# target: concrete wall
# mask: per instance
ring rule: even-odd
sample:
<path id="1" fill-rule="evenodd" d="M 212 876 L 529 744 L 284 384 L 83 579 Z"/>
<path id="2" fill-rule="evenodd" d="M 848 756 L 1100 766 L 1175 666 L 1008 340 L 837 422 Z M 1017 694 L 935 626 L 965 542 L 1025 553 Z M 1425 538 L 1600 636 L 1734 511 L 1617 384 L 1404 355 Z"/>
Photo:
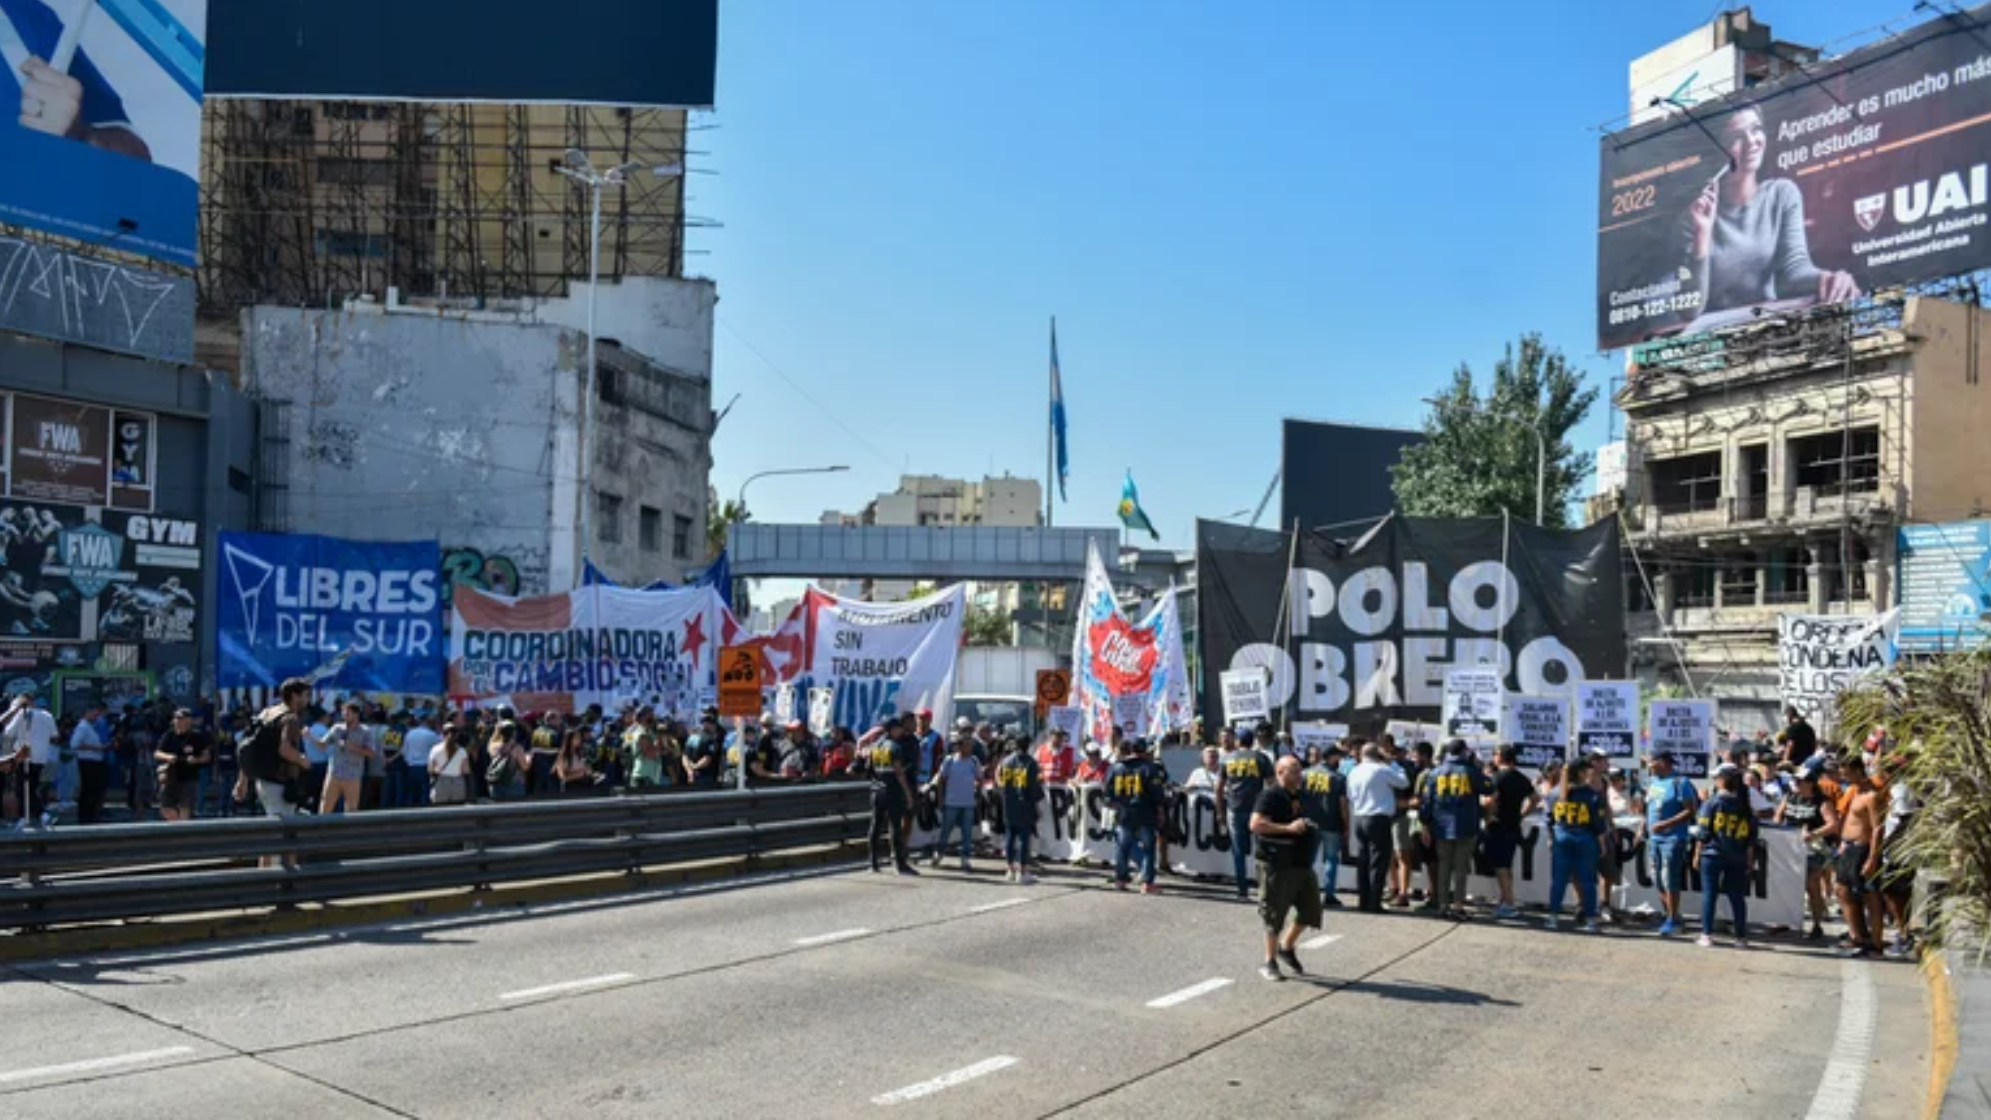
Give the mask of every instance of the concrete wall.
<path id="1" fill-rule="evenodd" d="M 577 488 L 573 434 L 584 341 L 578 332 L 486 315 L 383 312 L 376 308 L 336 311 L 259 307 L 245 311 L 243 377 L 254 392 L 288 403 L 289 444 L 283 477 L 290 530 L 372 540 L 428 539 L 510 561 L 526 594 L 572 585 L 572 537 L 561 538 L 553 526 L 571 524 Z"/>
<path id="2" fill-rule="evenodd" d="M 716 290 L 710 281 L 639 277 L 629 277 L 619 282 L 603 281 L 596 313 L 600 338 L 613 341 L 672 371 L 709 382 L 711 378 Z M 589 285 L 583 278 L 571 281 L 569 298 L 540 301 L 534 313 L 538 320 L 585 332 Z"/>
<path id="3" fill-rule="evenodd" d="M 627 584 L 645 584 L 658 580 L 682 583 L 690 570 L 705 566 L 711 451 L 711 380 L 680 376 L 627 356 L 616 347 L 602 346 L 600 361 L 604 381 L 597 401 L 594 488 L 621 500 L 614 540 L 605 539 L 604 526 L 597 524 L 589 553 L 614 579 Z M 654 511 L 657 536 L 646 542 L 642 529 L 644 510 Z M 681 517 L 689 524 L 684 552 L 675 549 L 675 527 Z"/>
<path id="4" fill-rule="evenodd" d="M 1911 411 L 1914 442 L 1910 470 L 1910 513 L 1915 521 L 1940 522 L 1980 517 L 1991 508 L 1991 410 L 1991 389 L 1984 382 L 1991 373 L 1991 312 L 1944 301 L 1921 298 L 1912 300 L 1906 316 L 1910 331 L 1918 337 Z"/>

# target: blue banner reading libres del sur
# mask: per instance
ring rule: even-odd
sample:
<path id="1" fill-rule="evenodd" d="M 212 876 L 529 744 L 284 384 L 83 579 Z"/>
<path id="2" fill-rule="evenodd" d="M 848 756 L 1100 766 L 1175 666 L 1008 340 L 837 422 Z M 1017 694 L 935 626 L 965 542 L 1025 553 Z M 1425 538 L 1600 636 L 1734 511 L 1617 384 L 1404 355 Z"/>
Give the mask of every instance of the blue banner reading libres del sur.
<path id="1" fill-rule="evenodd" d="M 440 587 L 440 549 L 437 542 L 358 542 L 319 535 L 221 533 L 217 596 L 218 679 L 222 688 L 273 687 L 290 677 L 315 677 L 320 688 L 436 695 L 443 693 L 444 659 Z"/>

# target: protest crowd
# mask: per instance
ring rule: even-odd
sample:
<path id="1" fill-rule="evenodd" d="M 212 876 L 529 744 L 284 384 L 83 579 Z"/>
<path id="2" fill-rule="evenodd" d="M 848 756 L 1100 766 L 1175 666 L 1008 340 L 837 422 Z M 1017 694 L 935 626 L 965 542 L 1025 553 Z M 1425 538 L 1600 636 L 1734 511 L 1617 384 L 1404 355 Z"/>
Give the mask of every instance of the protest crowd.
<path id="1" fill-rule="evenodd" d="M 1610 904 L 1627 875 L 1643 871 L 1659 893 L 1658 934 L 1683 933 L 1682 898 L 1698 896 L 1698 944 L 1714 946 L 1720 908 L 1736 947 L 1749 944 L 1748 890 L 1767 830 L 1790 830 L 1804 850 L 1806 939 L 1823 940 L 1828 917 L 1845 923 L 1841 947 L 1852 956 L 1911 956 L 1910 875 L 1891 858 L 1917 808 L 1882 731 L 1851 747 L 1826 745 L 1793 709 L 1781 734 L 1729 745 L 1703 784 L 1678 775 L 1666 751 L 1649 752 L 1642 772 L 1598 752 L 1523 770 L 1512 744 L 1481 754 L 1464 741 L 1399 743 L 1390 734 L 1301 747 L 1269 726 L 1223 730 L 1197 752 L 1200 733 L 1074 744 L 1057 728 L 1033 741 L 1019 730 L 960 720 L 944 733 L 926 710 L 820 736 L 801 721 L 722 719 L 710 708 L 692 725 L 634 703 L 617 712 L 516 712 L 500 707 L 453 710 L 422 703 L 391 709 L 360 696 L 317 698 L 305 681 L 290 681 L 280 703 L 262 711 L 144 704 L 56 720 L 31 697 L 18 697 L 0 720 L 5 816 L 20 828 L 103 821 L 113 792 L 129 820 L 343 812 L 824 782 L 868 782 L 871 794 L 870 868 L 917 876 L 917 865 L 1000 857 L 1008 881 L 1030 884 L 1046 858 L 1031 848 L 1053 787 L 1096 789 L 1112 848 L 1111 883 L 1158 894 L 1172 846 L 1186 845 L 1186 800 L 1212 798 L 1219 845 L 1229 853 L 1228 885 L 1240 900 L 1255 900 L 1268 933 L 1262 973 L 1274 979 L 1301 968 L 1294 946 L 1300 929 L 1320 927 L 1324 910 L 1343 906 L 1343 865 L 1353 872 L 1355 906 L 1367 913 L 1414 909 L 1451 920 L 1517 921 L 1515 858 L 1535 828 L 1546 844 L 1550 879 L 1544 924 L 1595 933 L 1642 918 Z M 1159 749 L 1196 762 L 1178 781 L 1156 757 Z M 1471 876 L 1497 884 L 1493 897 L 1469 897 Z"/>

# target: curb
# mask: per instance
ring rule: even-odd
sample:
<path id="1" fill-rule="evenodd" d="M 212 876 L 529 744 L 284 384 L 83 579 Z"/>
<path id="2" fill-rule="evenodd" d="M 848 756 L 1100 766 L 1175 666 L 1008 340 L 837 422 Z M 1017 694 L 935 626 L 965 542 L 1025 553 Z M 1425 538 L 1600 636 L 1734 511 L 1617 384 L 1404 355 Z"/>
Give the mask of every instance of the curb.
<path id="1" fill-rule="evenodd" d="M 1967 959 L 1963 954 L 1954 951 L 1930 953 L 1923 968 L 1930 990 L 1932 1049 L 1930 1084 L 1924 1120 L 1991 1120 L 1991 972 Z"/>
<path id="2" fill-rule="evenodd" d="M 611 872 L 564 879 L 528 881 L 480 891 L 462 888 L 367 900 L 305 904 L 291 910 L 234 911 L 161 920 L 59 928 L 0 938 L 0 963 L 20 963 L 78 954 L 148 949 L 232 939 L 288 935 L 420 917 L 429 917 L 639 893 L 652 889 L 725 880 L 747 873 L 798 869 L 855 861 L 865 848 L 862 840 L 764 855 L 646 868 L 634 873 Z"/>

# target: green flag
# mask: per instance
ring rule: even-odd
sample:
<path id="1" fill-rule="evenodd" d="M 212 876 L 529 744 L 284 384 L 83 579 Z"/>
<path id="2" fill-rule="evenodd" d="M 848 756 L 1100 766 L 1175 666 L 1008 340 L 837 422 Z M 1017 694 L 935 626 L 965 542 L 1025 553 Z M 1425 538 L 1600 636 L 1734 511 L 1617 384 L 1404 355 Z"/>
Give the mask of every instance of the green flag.
<path id="1" fill-rule="evenodd" d="M 1161 538 L 1140 504 L 1137 489 L 1129 469 L 1124 480 L 1122 493 L 1118 509 L 1119 518 L 1129 531 L 1145 530 L 1158 542 Z"/>

